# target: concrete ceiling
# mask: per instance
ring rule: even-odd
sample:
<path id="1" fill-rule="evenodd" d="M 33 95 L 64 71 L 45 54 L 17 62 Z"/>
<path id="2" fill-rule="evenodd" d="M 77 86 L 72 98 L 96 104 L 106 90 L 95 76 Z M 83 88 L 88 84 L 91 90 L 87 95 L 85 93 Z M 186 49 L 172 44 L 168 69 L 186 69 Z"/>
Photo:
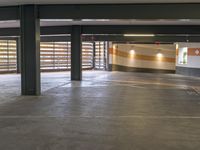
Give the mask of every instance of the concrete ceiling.
<path id="1" fill-rule="evenodd" d="M 62 19 L 53 20 L 49 20 L 49 19 L 47 20 L 41 20 L 40 25 L 43 26 L 56 26 L 75 25 L 200 25 L 200 20 L 189 20 L 185 19 L 175 20 L 144 20 L 126 19 L 110 19 L 112 20 L 104 19 L 96 19 L 90 20 L 92 19 L 74 20 L 66 19 L 60 20 Z M 0 21 L 0 28 L 10 28 L 19 27 L 20 25 L 19 21 L 17 20 L 12 20 L 8 21 Z"/>
<path id="2" fill-rule="evenodd" d="M 186 19 L 174 20 L 165 20 L 161 19 L 157 20 L 147 20 L 129 19 L 89 19 L 75 20 L 76 21 L 72 20 L 51 20 L 47 19 L 49 20 L 41 20 L 41 26 L 51 26 L 68 25 L 200 25 L 200 20 L 190 20 Z"/>
<path id="3" fill-rule="evenodd" d="M 115 3 L 200 3 L 200 0 L 0 0 L 0 6 L 16 5 L 27 4 L 98 4 Z"/>

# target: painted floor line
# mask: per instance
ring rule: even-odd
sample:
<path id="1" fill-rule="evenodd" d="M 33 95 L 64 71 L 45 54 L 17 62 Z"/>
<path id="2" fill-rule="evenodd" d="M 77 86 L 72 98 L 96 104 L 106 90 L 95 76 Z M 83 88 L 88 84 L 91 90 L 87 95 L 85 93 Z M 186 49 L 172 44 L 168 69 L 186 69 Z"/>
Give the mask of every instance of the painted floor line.
<path id="1" fill-rule="evenodd" d="M 133 118 L 150 119 L 200 119 L 200 116 L 148 116 L 136 115 L 120 116 L 91 116 L 87 115 L 83 116 L 36 116 L 32 115 L 32 116 L 27 115 L 21 116 L 16 115 L 14 116 L 0 116 L 0 119 L 21 119 L 19 118 L 26 119 L 36 119 L 53 118 L 67 118 L 65 119 L 70 118 L 108 118 L 106 119 L 113 118 Z"/>

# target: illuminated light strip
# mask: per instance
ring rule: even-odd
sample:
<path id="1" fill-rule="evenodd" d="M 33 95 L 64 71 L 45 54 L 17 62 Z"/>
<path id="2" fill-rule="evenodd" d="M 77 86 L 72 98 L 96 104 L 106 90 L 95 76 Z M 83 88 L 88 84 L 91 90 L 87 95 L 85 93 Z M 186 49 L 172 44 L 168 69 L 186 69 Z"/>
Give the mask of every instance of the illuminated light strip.
<path id="1" fill-rule="evenodd" d="M 156 35 L 152 34 L 124 34 L 125 37 L 154 37 Z"/>

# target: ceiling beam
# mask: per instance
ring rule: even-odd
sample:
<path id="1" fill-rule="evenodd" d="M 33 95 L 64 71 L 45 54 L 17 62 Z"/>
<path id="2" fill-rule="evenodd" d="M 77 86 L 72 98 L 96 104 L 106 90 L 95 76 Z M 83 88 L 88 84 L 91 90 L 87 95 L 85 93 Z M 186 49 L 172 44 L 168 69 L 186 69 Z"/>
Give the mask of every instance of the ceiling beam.
<path id="1" fill-rule="evenodd" d="M 187 35 L 200 34 L 200 26 L 196 25 L 83 25 L 82 28 L 82 34 L 164 34 L 168 35 L 175 34 L 183 34 Z M 42 35 L 61 34 L 70 34 L 71 32 L 71 26 L 51 26 L 47 27 L 41 27 L 41 33 Z"/>
<path id="2" fill-rule="evenodd" d="M 129 41 L 144 41 L 146 40 L 152 42 L 158 41 L 171 42 L 171 41 L 176 42 L 185 42 L 188 40 L 191 42 L 199 42 L 200 40 L 200 26 L 82 26 L 82 34 L 101 34 L 102 35 L 89 36 L 86 37 L 86 39 L 95 37 L 96 39 L 95 40 L 119 41 L 124 41 L 122 40 Z M 63 35 L 70 34 L 71 32 L 71 26 L 54 26 L 52 27 L 41 27 L 41 35 L 58 35 L 62 34 Z M 19 28 L 0 28 L 0 36 L 19 36 L 20 32 Z M 155 37 L 148 38 L 146 37 L 125 37 L 121 35 L 125 34 L 129 34 L 127 33 L 132 34 L 130 33 L 139 34 L 155 34 Z M 114 36 L 110 34 L 112 34 L 117 34 Z"/>
<path id="3" fill-rule="evenodd" d="M 82 33 L 85 34 L 129 34 L 133 33 L 138 34 L 200 34 L 200 26 L 196 25 L 90 25 L 86 26 L 82 26 Z"/>
<path id="4" fill-rule="evenodd" d="M 19 18 L 19 6 L 10 6 L 6 7 L 0 7 L 0 20 L 18 20 Z"/>
<path id="5" fill-rule="evenodd" d="M 93 26 L 89 25 L 88 26 L 84 25 L 83 27 L 82 25 L 82 34 L 158 34 L 171 35 L 171 34 L 175 35 L 182 34 L 190 36 L 188 35 L 200 35 L 200 26 L 194 25 L 189 25 L 185 26 L 179 25 L 169 25 L 165 26 L 161 25 L 146 25 L 137 26 L 139 25 L 134 26 L 124 25 L 91 25 Z M 41 35 L 45 35 L 64 34 L 70 34 L 71 32 L 71 26 L 50 26 L 46 27 L 41 27 Z M 20 35 L 20 31 L 19 28 L 0 28 L 0 36 L 15 36 Z"/>
<path id="6" fill-rule="evenodd" d="M 0 28 L 0 36 L 19 36 L 20 35 L 20 31 L 19 28 Z"/>
<path id="7" fill-rule="evenodd" d="M 53 26 L 49 27 L 41 27 L 41 35 L 51 35 L 66 34 L 70 34 L 71 32 L 71 26 Z M 20 36 L 20 29 L 18 28 L 0 28 L 0 36 Z"/>
<path id="8" fill-rule="evenodd" d="M 41 20 L 42 19 L 200 19 L 200 4 L 191 4 L 187 3 L 183 4 L 179 4 L 175 3 L 171 4 L 162 4 L 158 3 L 160 4 L 76 4 L 72 5 L 68 4 L 64 5 L 39 5 L 39 11 Z"/>
<path id="9" fill-rule="evenodd" d="M 71 41 L 71 37 L 69 36 L 41 36 L 41 42 L 66 42 L 66 41 L 70 42 Z"/>
<path id="10" fill-rule="evenodd" d="M 200 19 L 200 4 L 198 3 L 194 4 L 190 3 L 179 4 L 175 3 L 164 4 L 158 3 L 156 4 L 61 4 L 55 5 L 57 4 L 45 5 L 38 5 L 39 11 L 39 18 L 42 19 Z M 19 20 L 19 6 L 9 6 L 5 7 L 1 6 L 0 9 L 0 20 Z"/>
<path id="11" fill-rule="evenodd" d="M 72 26 L 48 26 L 50 27 L 46 26 L 48 27 L 41 27 L 41 35 L 46 35 L 61 34 L 70 34 L 72 29 Z"/>
<path id="12" fill-rule="evenodd" d="M 147 37 L 125 37 L 122 35 L 114 35 L 116 36 L 108 35 L 95 35 L 93 36 L 89 35 L 85 36 L 87 35 L 83 36 L 82 35 L 82 40 L 85 41 L 104 41 L 121 42 L 125 42 L 142 43 L 166 43 L 183 42 L 200 42 L 200 36 L 187 37 L 187 38 L 183 36 L 165 36 Z M 41 39 L 42 42 L 59 42 L 70 41 L 70 36 L 42 36 Z"/>
<path id="13" fill-rule="evenodd" d="M 163 36 L 147 37 L 126 37 L 122 35 L 110 36 L 112 35 L 98 35 L 94 36 L 85 36 L 83 37 L 83 41 L 105 41 L 122 42 L 126 42 L 143 43 L 168 43 L 181 42 L 185 42 L 190 41 L 190 39 L 183 36 Z M 191 40 L 193 40 L 197 42 L 198 41 L 200 41 L 200 39 L 197 39 L 200 37 L 199 35 L 198 38 L 191 38 Z"/>

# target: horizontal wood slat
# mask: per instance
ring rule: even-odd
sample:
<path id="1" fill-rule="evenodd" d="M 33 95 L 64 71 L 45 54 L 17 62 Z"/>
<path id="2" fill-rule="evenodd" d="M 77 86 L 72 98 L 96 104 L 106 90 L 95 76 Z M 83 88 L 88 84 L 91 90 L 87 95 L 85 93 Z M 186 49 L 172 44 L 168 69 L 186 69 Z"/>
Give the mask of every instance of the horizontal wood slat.
<path id="1" fill-rule="evenodd" d="M 56 70 L 63 69 L 63 67 L 67 69 L 70 69 L 71 67 L 71 43 L 69 42 L 41 42 L 40 46 L 41 58 L 41 69 L 46 70 L 44 69 L 51 70 Z M 83 42 L 82 45 L 82 67 L 85 68 L 92 68 L 93 66 L 93 43 L 91 42 Z"/>
<path id="2" fill-rule="evenodd" d="M 16 53 L 16 41 L 14 40 L 0 40 L 0 73 L 5 73 L 14 72 L 12 71 L 16 72 L 17 68 Z"/>
<path id="3" fill-rule="evenodd" d="M 51 71 L 69 70 L 71 67 L 71 43 L 69 42 L 41 42 L 40 47 L 40 58 L 41 70 L 49 70 L 47 71 L 53 70 Z M 101 69 L 105 67 L 105 43 L 103 42 L 95 42 L 96 44 L 95 46 L 96 50 L 95 55 L 94 53 L 93 47 L 94 48 L 93 44 L 95 43 L 91 42 L 83 42 L 82 45 L 82 68 L 85 69 L 89 69 L 93 68 L 93 62 L 95 62 L 95 68 L 97 69 Z M 17 70 L 17 48 L 16 41 L 14 40 L 0 40 L 0 73 L 11 72 L 16 72 Z M 97 56 L 95 58 L 94 55 Z"/>

